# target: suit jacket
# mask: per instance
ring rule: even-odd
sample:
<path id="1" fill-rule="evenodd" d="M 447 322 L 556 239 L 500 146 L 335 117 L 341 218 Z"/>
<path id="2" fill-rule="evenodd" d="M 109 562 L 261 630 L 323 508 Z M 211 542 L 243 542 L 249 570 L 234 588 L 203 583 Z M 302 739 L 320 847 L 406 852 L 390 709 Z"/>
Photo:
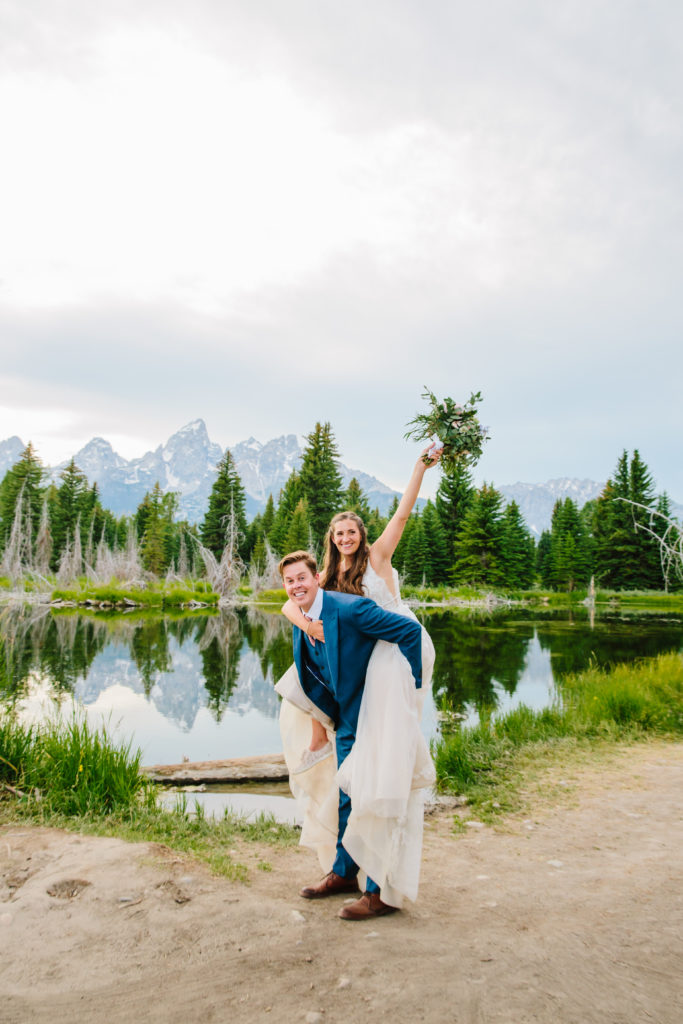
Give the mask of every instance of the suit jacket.
<path id="1" fill-rule="evenodd" d="M 383 609 L 368 598 L 326 590 L 323 597 L 322 618 L 325 634 L 324 650 L 327 660 L 329 687 L 323 686 L 309 673 L 304 649 L 306 641 L 302 631 L 295 627 L 293 631 L 294 658 L 300 681 L 306 695 L 334 721 L 337 731 L 355 735 L 367 667 L 376 642 L 380 639 L 397 644 L 409 663 L 417 689 L 422 685 L 422 654 L 421 627 L 415 620 Z"/>

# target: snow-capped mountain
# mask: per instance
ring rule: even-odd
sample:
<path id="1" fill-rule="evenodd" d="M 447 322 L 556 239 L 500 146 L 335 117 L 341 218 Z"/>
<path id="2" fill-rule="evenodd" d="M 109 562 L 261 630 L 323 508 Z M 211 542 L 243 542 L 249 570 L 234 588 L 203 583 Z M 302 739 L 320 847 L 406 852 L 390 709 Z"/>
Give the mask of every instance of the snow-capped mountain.
<path id="1" fill-rule="evenodd" d="M 295 434 L 289 434 L 271 440 L 264 444 L 252 437 L 232 447 L 231 452 L 247 496 L 247 515 L 250 520 L 259 512 L 263 510 L 270 494 L 277 500 L 278 494 L 293 471 L 300 463 L 303 448 Z"/>
<path id="2" fill-rule="evenodd" d="M 102 504 L 117 515 L 132 514 L 144 497 L 158 481 L 163 492 L 176 491 L 180 496 L 179 516 L 195 523 L 203 518 L 216 474 L 216 468 L 225 451 L 219 445 L 210 441 L 204 420 L 198 419 L 188 424 L 170 437 L 165 444 L 137 459 L 127 460 L 116 453 L 109 442 L 101 438 L 94 438 L 74 455 L 74 461 L 92 483 L 98 483 Z M 252 437 L 232 447 L 231 451 L 247 497 L 247 515 L 250 519 L 264 508 L 269 495 L 277 496 L 291 473 L 300 463 L 305 442 L 292 433 L 262 443 Z M 371 507 L 379 507 L 383 513 L 387 510 L 397 492 L 368 474 L 339 465 L 345 487 L 354 475 L 368 497 Z M 20 438 L 13 438 L 0 444 L 0 458 L 6 449 L 7 469 L 16 462 L 23 448 Z M 48 470 L 51 479 L 57 482 L 69 459 Z"/>
<path id="3" fill-rule="evenodd" d="M 300 464 L 304 448 L 303 442 L 294 435 L 289 434 L 262 444 L 252 437 L 230 449 L 248 497 L 247 510 L 250 518 L 263 509 L 270 493 L 276 498 L 291 474 Z M 385 513 L 394 498 L 398 493 L 373 476 L 340 464 L 340 470 L 344 487 L 355 477 L 368 498 L 371 507 L 377 507 Z"/>
<path id="4" fill-rule="evenodd" d="M 203 420 L 199 419 L 188 424 L 170 437 L 165 444 L 137 459 L 127 460 L 115 453 L 110 444 L 101 438 L 94 438 L 74 456 L 75 463 L 86 475 L 91 483 L 98 482 L 102 504 L 117 515 L 133 513 L 146 494 L 158 481 L 163 492 L 176 491 L 180 494 L 180 516 L 195 522 L 203 517 L 216 473 L 216 466 L 223 454 L 221 447 L 211 442 Z M 68 460 L 51 469 L 51 477 L 57 481 Z"/>
<path id="5" fill-rule="evenodd" d="M 103 505 L 118 515 L 131 514 L 158 480 L 163 492 L 176 491 L 180 496 L 179 516 L 195 523 L 203 518 L 216 474 L 216 467 L 224 453 L 222 447 L 210 440 L 204 420 L 196 419 L 172 435 L 165 444 L 137 459 L 127 460 L 116 453 L 109 442 L 101 438 L 94 438 L 74 456 L 74 461 L 92 483 L 97 481 Z M 231 450 L 247 496 L 247 515 L 250 520 L 263 509 L 270 493 L 276 498 L 293 470 L 300 464 L 305 442 L 292 433 L 262 443 L 252 437 L 233 446 Z M 506 501 L 516 501 L 529 527 L 537 537 L 550 526 L 553 506 L 557 500 L 569 497 L 580 507 L 600 494 L 605 484 L 589 480 L 559 478 L 542 483 L 516 483 L 497 487 Z M 355 476 L 373 508 L 385 513 L 398 493 L 371 475 L 340 464 L 344 487 Z M 20 457 L 25 444 L 16 436 L 0 443 L 0 478 Z M 67 461 L 47 471 L 57 483 Z M 672 502 L 672 515 L 683 518 L 683 506 Z"/>
<path id="6" fill-rule="evenodd" d="M 4 477 L 5 473 L 18 461 L 25 446 L 18 436 L 14 436 L 4 441 L 0 442 L 0 480 Z"/>
<path id="7" fill-rule="evenodd" d="M 580 509 L 589 501 L 597 498 L 604 488 L 604 484 L 589 480 L 580 480 L 568 478 L 559 478 L 540 484 L 524 483 L 520 482 L 496 487 L 508 503 L 515 500 L 530 530 L 538 537 L 543 531 L 550 528 L 553 508 L 556 501 L 570 497 Z"/>

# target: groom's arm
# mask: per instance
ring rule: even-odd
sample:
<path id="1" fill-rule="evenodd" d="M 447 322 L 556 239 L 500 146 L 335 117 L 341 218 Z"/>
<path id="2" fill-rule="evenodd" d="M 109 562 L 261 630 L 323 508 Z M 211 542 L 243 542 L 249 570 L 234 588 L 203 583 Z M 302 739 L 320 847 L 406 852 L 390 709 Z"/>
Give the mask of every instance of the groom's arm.
<path id="1" fill-rule="evenodd" d="M 413 619 L 383 609 L 370 599 L 361 598 L 348 606 L 356 626 L 362 633 L 375 639 L 381 639 L 391 643 L 396 643 L 408 661 L 415 680 L 416 689 L 422 686 L 422 632 L 420 624 Z"/>

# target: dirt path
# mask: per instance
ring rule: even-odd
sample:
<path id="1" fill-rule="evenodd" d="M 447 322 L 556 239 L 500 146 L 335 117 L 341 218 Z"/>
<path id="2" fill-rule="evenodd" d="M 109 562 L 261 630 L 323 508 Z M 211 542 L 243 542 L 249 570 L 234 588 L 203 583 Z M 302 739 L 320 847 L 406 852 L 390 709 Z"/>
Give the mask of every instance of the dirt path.
<path id="1" fill-rule="evenodd" d="M 335 917 L 341 899 L 308 903 L 297 896 L 298 887 L 319 877 L 310 853 L 241 847 L 240 856 L 253 864 L 250 886 L 229 883 L 153 844 L 133 845 L 42 829 L 11 827 L 0 830 L 0 1020 L 1 1024 L 157 1022 L 364 1022 L 368 1021 L 540 1024 L 680 1024 L 683 1001 L 683 745 L 648 744 L 623 751 L 607 764 L 576 770 L 562 804 L 538 808 L 533 819 L 508 819 L 505 831 L 474 827 L 455 839 L 451 834 L 452 814 L 442 812 L 428 820 L 420 901 L 404 912 L 366 924 L 344 922 Z M 90 883 L 74 896 L 75 885 L 61 884 L 78 879 Z M 260 858 L 272 863 L 272 871 L 258 870 Z"/>

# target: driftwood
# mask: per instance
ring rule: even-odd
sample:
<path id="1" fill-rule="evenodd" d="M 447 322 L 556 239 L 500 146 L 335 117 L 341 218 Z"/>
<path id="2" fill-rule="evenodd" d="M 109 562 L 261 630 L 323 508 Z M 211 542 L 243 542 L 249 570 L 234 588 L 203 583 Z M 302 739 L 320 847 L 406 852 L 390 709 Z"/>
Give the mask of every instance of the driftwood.
<path id="1" fill-rule="evenodd" d="M 21 798 L 25 797 L 26 795 L 23 791 L 10 785 L 6 783 L 0 784 L 2 788 L 10 792 L 14 795 Z"/>
<path id="2" fill-rule="evenodd" d="M 140 770 L 154 781 L 174 785 L 252 781 L 270 781 L 285 780 L 289 777 L 283 754 L 272 754 L 203 762 L 185 762 L 173 765 L 157 765 L 144 767 Z"/>

